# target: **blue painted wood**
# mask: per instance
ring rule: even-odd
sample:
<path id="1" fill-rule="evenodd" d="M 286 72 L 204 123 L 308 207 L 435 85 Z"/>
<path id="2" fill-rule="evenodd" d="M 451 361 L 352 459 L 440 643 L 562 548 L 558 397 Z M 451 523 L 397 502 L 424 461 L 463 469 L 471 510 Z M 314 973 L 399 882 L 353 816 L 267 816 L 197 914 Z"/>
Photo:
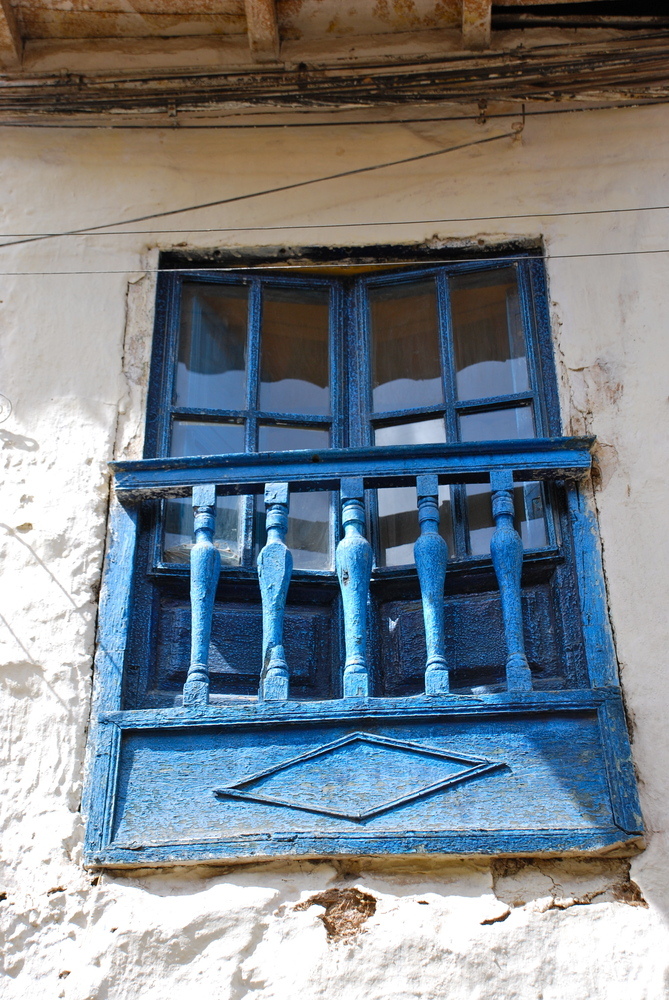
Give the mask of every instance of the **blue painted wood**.
<path id="1" fill-rule="evenodd" d="M 433 748 L 422 744 L 361 732 L 347 735 L 258 771 L 219 789 L 213 789 L 213 794 L 222 799 L 228 797 L 360 822 L 465 782 L 506 767 L 506 763 Z M 369 766 L 369 758 L 375 755 L 378 762 L 387 766 L 387 779 L 404 782 L 404 786 L 396 787 L 394 783 L 382 790 L 377 782 L 374 788 L 365 780 L 363 762 Z M 338 769 L 342 780 L 331 787 L 329 772 L 333 764 Z M 400 757 L 399 770 L 393 767 Z M 407 773 L 413 767 L 413 774 Z"/>
<path id="2" fill-rule="evenodd" d="M 529 391 L 505 394 L 500 396 L 484 397 L 476 399 L 458 400 L 454 401 L 453 406 L 458 414 L 473 413 L 490 409 L 496 409 L 513 408 L 522 403 L 528 403 L 533 402 L 535 396 L 533 392 Z"/>
<path id="3" fill-rule="evenodd" d="M 112 825 L 115 807 L 118 778 L 118 765 L 123 728 L 108 717 L 100 717 L 89 735 L 90 768 L 87 773 L 87 782 L 88 790 L 83 803 L 83 814 L 86 820 L 86 828 L 84 849 L 87 855 L 94 855 L 104 845 L 110 843 L 113 834 Z"/>
<path id="4" fill-rule="evenodd" d="M 214 600 L 221 566 L 219 553 L 213 542 L 215 528 L 216 502 L 215 488 L 211 486 L 195 486 L 193 491 L 194 527 L 195 543 L 191 551 L 190 563 L 191 569 L 191 607 L 192 623 L 190 664 L 183 694 L 184 706 L 207 704 L 209 695 L 209 649 Z"/>
<path id="5" fill-rule="evenodd" d="M 113 499 L 110 509 L 109 538 L 101 587 L 96 656 L 94 675 L 93 712 L 110 711 L 121 707 L 128 626 L 133 609 L 132 600 L 132 588 L 138 525 L 138 510 L 123 506 Z"/>
<path id="6" fill-rule="evenodd" d="M 320 427 L 327 426 L 331 423 L 331 417 L 327 416 L 296 414 L 282 412 L 262 411 L 257 408 L 251 410 L 229 409 L 219 409 L 192 407 L 173 407 L 173 417 L 199 420 L 203 418 L 212 423 L 229 422 L 240 422 L 245 418 L 256 414 L 262 419 L 263 423 L 274 424 L 293 422 L 306 426 Z"/>
<path id="7" fill-rule="evenodd" d="M 421 589 L 427 654 L 425 677 L 425 691 L 427 695 L 447 694 L 449 690 L 449 667 L 445 654 L 444 625 L 444 589 L 448 556 L 447 542 L 438 534 L 439 520 L 439 491 L 437 475 L 418 476 L 416 483 L 419 525 L 421 533 L 414 546 L 414 556 Z"/>
<path id="8" fill-rule="evenodd" d="M 289 690 L 289 671 L 285 656 L 283 636 L 286 598 L 293 565 L 292 555 L 285 543 L 288 521 L 289 494 L 287 483 L 267 484 L 265 491 L 267 542 L 259 554 L 257 562 L 263 613 L 263 654 L 259 698 L 268 701 L 287 699 Z"/>
<path id="9" fill-rule="evenodd" d="M 616 685 L 618 681 L 616 656 L 608 613 L 607 597 L 598 528 L 591 501 L 584 489 L 580 490 L 568 483 L 566 489 L 569 518 L 572 530 L 573 542 L 578 569 L 578 586 L 581 614 L 582 630 L 590 681 L 593 687 Z"/>
<path id="10" fill-rule="evenodd" d="M 580 510 L 576 487 L 567 487 L 592 690 L 512 690 L 473 696 L 439 693 L 411 698 L 346 698 L 333 701 L 259 700 L 129 712 L 119 711 L 128 619 L 132 606 L 132 546 L 126 547 L 118 608 L 127 607 L 109 651 L 98 658 L 102 706 L 113 708 L 94 726 L 87 863 L 95 866 L 262 857 L 433 852 L 452 854 L 620 849 L 629 853 L 637 847 L 640 826 L 620 693 L 612 685 L 615 675 L 596 538 L 588 511 Z M 163 460 L 117 464 L 119 494 L 125 503 L 165 496 L 187 496 L 193 483 L 216 488 L 218 494 L 258 494 L 275 479 L 306 490 L 338 489 L 342 479 L 358 477 L 356 499 L 362 504 L 362 488 L 409 484 L 424 474 L 453 485 L 457 559 L 465 559 L 462 483 L 487 481 L 491 472 L 508 473 L 501 491 L 508 494 L 512 479 L 580 479 L 589 472 L 591 439 L 550 439 L 378 449 L 360 447 L 370 440 L 369 370 L 357 332 L 364 323 L 366 287 L 389 280 L 387 275 L 357 282 L 354 296 L 334 280 L 332 338 L 333 444 L 356 444 L 355 450 Z M 536 797 L 520 805 L 529 815 L 525 829 L 491 783 L 507 775 L 505 767 L 457 789 L 446 783 L 436 796 L 464 795 L 455 824 L 441 818 L 433 824 L 402 811 L 428 807 L 432 796 L 411 793 L 371 810 L 344 805 L 358 820 L 324 817 L 323 822 L 356 824 L 356 830 L 311 828 L 302 811 L 290 820 L 249 822 L 250 801 L 216 801 L 212 788 L 232 786 L 243 747 L 267 770 L 267 755 L 299 756 L 299 739 L 323 747 L 329 730 L 365 736 L 356 748 L 349 737 L 331 774 L 333 794 L 360 783 L 355 794 L 367 795 L 365 764 L 355 754 L 375 752 L 368 738 L 383 729 L 381 739 L 441 745 L 446 729 L 453 724 L 469 728 L 472 755 L 521 762 L 528 745 L 544 747 L 545 770 L 530 753 L 529 771 L 541 777 Z M 519 285 L 531 376 L 532 395 L 538 433 L 560 433 L 549 333 L 538 262 L 519 264 Z M 146 455 L 167 454 L 172 415 L 172 383 L 176 360 L 180 275 L 160 276 L 171 290 L 158 310 Z M 252 286 L 249 326 L 250 375 L 244 411 L 192 409 L 179 415 L 193 419 L 246 421 L 246 449 L 256 449 L 259 422 L 287 418 L 256 409 L 262 282 L 290 285 L 291 280 L 256 273 L 243 276 L 204 275 L 212 284 L 249 282 Z M 448 275 L 459 270 L 489 269 L 489 262 L 418 270 L 398 276 L 400 282 L 428 272 L 436 277 L 439 295 L 445 401 L 444 414 L 450 441 L 455 439 L 458 427 L 448 313 Z M 169 586 L 182 588 L 181 567 L 162 567 L 166 576 L 133 583 L 148 604 Z M 250 587 L 252 498 L 245 501 L 244 563 L 234 582 Z M 147 832 L 121 844 L 111 823 L 145 822 Z M 381 770 L 381 779 L 392 788 L 405 778 L 413 753 L 405 747 L 404 768 Z M 570 795 L 590 820 L 560 827 L 560 809 L 571 809 Z M 477 817 L 467 814 L 469 792 L 490 798 Z M 485 409 L 519 401 L 502 396 L 474 402 Z M 327 420 L 296 415 L 296 426 L 323 425 Z M 549 781 L 564 768 L 564 782 L 553 797 Z M 560 557 L 571 558 L 563 520 Z M 209 780 L 212 762 L 223 769 L 218 786 Z M 199 832 L 209 809 L 217 809 L 204 835 Z M 549 808 L 557 804 L 542 826 L 536 808 Z M 154 773 L 155 755 L 164 754 L 164 768 Z M 230 826 L 221 821 L 221 809 L 232 809 Z M 540 337 L 533 335 L 537 309 L 541 312 Z M 148 522 L 152 504 L 146 504 L 141 517 Z M 476 572 L 486 571 L 483 559 L 476 561 Z M 435 739 L 425 737 L 425 727 L 432 727 Z M 570 754 L 590 754 L 578 763 Z M 305 770 L 296 785 L 308 784 Z M 431 416 L 425 407 L 412 415 Z M 358 507 L 356 536 L 362 526 Z M 275 813 L 290 815 L 284 804 Z"/>
<path id="11" fill-rule="evenodd" d="M 427 852 L 459 854 L 525 851 L 614 849 L 627 854 L 639 849 L 640 826 L 621 827 L 615 817 L 602 743 L 625 737 L 624 729 L 609 729 L 601 720 L 601 709 L 620 704 L 617 692 L 598 694 L 600 709 L 583 704 L 547 717 L 544 710 L 530 718 L 519 703 L 513 711 L 482 716 L 435 711 L 433 699 L 421 699 L 433 709 L 422 717 L 410 712 L 385 719 L 360 714 L 360 701 L 340 717 L 341 703 L 330 703 L 330 716 L 288 729 L 283 718 L 241 720 L 241 706 L 227 710 L 233 725 L 209 718 L 212 707 L 173 714 L 173 728 L 157 727 L 155 717 L 142 728 L 123 720 L 121 741 L 109 745 L 107 761 L 118 793 L 114 824 L 88 843 L 87 864 L 96 865 L 281 855 L 313 853 L 339 855 Z"/>
<path id="12" fill-rule="evenodd" d="M 373 556 L 371 546 L 364 535 L 365 523 L 364 489 L 362 480 L 357 478 L 342 479 L 341 492 L 343 537 L 336 548 L 336 567 L 341 589 L 344 620 L 344 632 L 346 655 L 343 678 L 343 693 L 345 698 L 367 698 L 369 694 L 369 674 L 367 658 L 367 608 Z"/>
<path id="13" fill-rule="evenodd" d="M 232 726 L 256 724 L 262 726 L 273 720 L 283 723 L 300 723 L 324 719 L 354 722 L 361 719 L 386 719 L 439 718 L 445 715 L 464 716 L 520 714 L 543 714 L 596 710 L 608 700 L 620 699 L 619 689 L 577 690 L 566 691 L 504 692 L 472 696 L 456 694 L 402 698 L 370 698 L 354 704 L 344 699 L 321 701 L 290 701 L 273 703 L 233 702 L 200 706 L 190 710 L 180 708 L 132 710 L 106 713 L 102 716 L 120 726 L 132 728 L 178 728 L 188 725 L 221 723 Z"/>
<path id="14" fill-rule="evenodd" d="M 96 650 L 93 674 L 93 691 L 90 727 L 86 752 L 84 789 L 82 812 L 87 818 L 87 837 L 89 842 L 97 842 L 105 836 L 105 826 L 113 806 L 113 794 L 108 794 L 108 782 L 115 772 L 109 768 L 109 746 L 106 737 L 110 731 L 120 732 L 115 724 L 107 726 L 99 721 L 100 714 L 121 709 L 129 619 L 132 612 L 132 589 L 137 533 L 138 509 L 126 509 L 113 498 L 110 509 L 109 536 L 101 587 Z"/>
<path id="15" fill-rule="evenodd" d="M 125 503 L 158 496 L 176 497 L 189 495 L 194 480 L 202 485 L 215 484 L 219 494 L 263 494 L 266 481 L 289 481 L 294 489 L 337 489 L 341 478 L 363 477 L 365 487 L 402 485 L 422 474 L 438 474 L 440 483 L 487 482 L 491 471 L 510 471 L 517 481 L 551 478 L 583 478 L 591 468 L 594 438 L 586 437 L 464 443 L 390 446 L 320 451 L 297 451 L 184 458 L 167 458 L 112 463 L 118 496 Z"/>
<path id="16" fill-rule="evenodd" d="M 532 679 L 525 651 L 521 601 L 521 580 L 523 548 L 521 539 L 513 525 L 514 510 L 513 501 L 513 477 L 511 473 L 496 472 L 491 474 L 492 510 L 496 528 L 491 540 L 491 556 L 499 584 L 507 650 L 506 673 L 509 691 L 526 691 L 532 689 Z"/>
<path id="17" fill-rule="evenodd" d="M 166 866 L 183 863 L 185 855 L 192 864 L 245 861 L 267 861 L 281 857 L 312 859 L 316 857 L 348 857 L 384 855 L 407 857 L 430 855 L 522 856 L 571 855 L 582 853 L 604 853 L 610 857 L 628 857 L 640 853 L 644 845 L 640 836 L 625 837 L 616 825 L 576 833 L 572 830 L 525 832 L 507 831 L 488 833 L 473 832 L 464 845 L 462 836 L 446 831 L 440 834 L 400 831 L 383 836 L 361 834 L 343 839 L 335 834 L 314 836 L 300 832 L 279 832 L 227 840 L 223 842 L 193 841 L 186 847 L 180 842 L 157 846 L 139 843 L 121 848 L 109 847 L 87 855 L 85 867 L 93 870 L 111 868 L 136 869 L 146 865 Z"/>
<path id="18" fill-rule="evenodd" d="M 621 697 L 608 697 L 604 701 L 598 714 L 613 816 L 616 823 L 626 833 L 644 832 L 643 820 L 636 785 L 633 758 L 629 743 L 623 702 Z"/>

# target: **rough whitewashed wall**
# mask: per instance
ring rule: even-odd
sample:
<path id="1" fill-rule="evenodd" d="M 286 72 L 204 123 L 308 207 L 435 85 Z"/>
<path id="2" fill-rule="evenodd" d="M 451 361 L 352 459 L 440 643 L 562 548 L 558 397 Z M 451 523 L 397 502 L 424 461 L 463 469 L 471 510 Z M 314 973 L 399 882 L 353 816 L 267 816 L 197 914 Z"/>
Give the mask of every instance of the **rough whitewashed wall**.
<path id="1" fill-rule="evenodd" d="M 659 108 L 530 118 L 524 136 L 390 170 L 157 223 L 159 229 L 361 223 L 358 228 L 215 234 L 127 235 L 51 240 L 0 250 L 1 392 L 13 401 L 14 413 L 0 428 L 3 462 L 0 518 L 2 554 L 2 873 L 2 997 L 132 1000 L 336 997 L 340 1000 L 402 1000 L 412 997 L 458 1000 L 662 1000 L 669 989 L 669 788 L 669 728 L 667 495 L 669 382 L 667 315 L 669 254 L 614 255 L 667 248 L 667 212 L 396 226 L 391 220 L 460 218 L 666 204 L 668 198 L 669 111 Z M 513 234 L 544 236 L 551 259 L 548 265 L 565 430 L 598 435 L 602 477 L 596 493 L 614 628 L 633 735 L 650 846 L 632 865 L 633 885 L 621 861 L 346 863 L 292 864 L 94 877 L 81 870 L 81 794 L 98 587 L 103 553 L 108 482 L 105 464 L 114 454 L 139 455 L 152 314 L 156 247 L 413 241 L 467 237 L 493 242 Z M 0 129 L 0 233 L 50 232 L 120 219 L 426 151 L 506 130 L 507 124 L 449 123 L 237 132 Z"/>

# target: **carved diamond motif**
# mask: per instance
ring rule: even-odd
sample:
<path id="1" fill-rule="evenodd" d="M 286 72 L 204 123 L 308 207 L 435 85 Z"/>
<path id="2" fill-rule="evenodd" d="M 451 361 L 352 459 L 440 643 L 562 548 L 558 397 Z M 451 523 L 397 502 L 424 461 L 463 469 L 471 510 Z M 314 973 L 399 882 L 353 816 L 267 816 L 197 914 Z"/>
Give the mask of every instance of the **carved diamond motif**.
<path id="1" fill-rule="evenodd" d="M 505 763 L 445 752 L 418 744 L 362 733 L 355 733 L 295 757 L 222 788 L 213 790 L 216 797 L 231 797 L 274 806 L 282 806 L 359 822 L 433 793 L 505 767 Z"/>

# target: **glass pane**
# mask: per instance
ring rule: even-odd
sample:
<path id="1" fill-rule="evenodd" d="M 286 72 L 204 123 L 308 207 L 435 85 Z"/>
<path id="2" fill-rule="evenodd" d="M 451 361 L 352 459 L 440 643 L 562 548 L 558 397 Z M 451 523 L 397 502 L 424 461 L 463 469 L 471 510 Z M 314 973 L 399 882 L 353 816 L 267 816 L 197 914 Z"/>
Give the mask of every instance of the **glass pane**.
<path id="1" fill-rule="evenodd" d="M 191 499 L 185 498 L 165 502 L 164 509 L 163 561 L 167 563 L 188 563 L 194 542 L 193 533 L 193 512 Z M 220 553 L 223 566 L 240 564 L 239 539 L 239 506 L 241 497 L 217 497 L 216 524 L 214 542 Z"/>
<path id="2" fill-rule="evenodd" d="M 514 268 L 487 271 L 453 277 L 450 281 L 451 309 L 456 370 L 457 395 L 459 399 L 473 399 L 525 391 L 529 386 L 525 343 L 520 312 L 516 273 Z"/>
<path id="3" fill-rule="evenodd" d="M 172 431 L 171 456 L 201 456 L 231 454 L 245 452 L 244 439 L 245 433 L 244 426 L 240 424 L 182 421 L 174 421 Z"/>
<path id="4" fill-rule="evenodd" d="M 375 429 L 375 442 L 376 446 L 414 444 L 442 443 L 446 441 L 444 420 L 439 418 L 379 428 Z"/>
<path id="5" fill-rule="evenodd" d="M 516 484 L 513 491 L 515 516 L 514 524 L 522 539 L 525 550 L 545 547 L 548 543 L 547 538 L 542 487 L 539 482 Z M 491 498 L 489 486 L 482 484 L 471 484 L 466 487 L 470 545 L 472 555 L 490 555 L 490 541 L 495 528 L 491 508 Z"/>
<path id="6" fill-rule="evenodd" d="M 286 542 L 292 553 L 294 570 L 331 570 L 333 565 L 331 546 L 330 513 L 331 492 L 315 492 L 311 493 L 290 493 L 288 527 Z M 257 537 L 257 552 L 265 543 L 266 539 L 264 502 L 262 497 L 258 497 L 256 505 Z"/>
<path id="7" fill-rule="evenodd" d="M 460 434 L 462 442 L 500 440 L 509 440 L 533 438 L 535 434 L 532 406 L 526 406 L 498 410 L 494 410 L 460 416 Z"/>
<path id="8" fill-rule="evenodd" d="M 185 284 L 183 289 L 177 367 L 175 385 L 175 402 L 176 406 L 223 409 L 241 409 L 245 407 L 246 384 L 245 365 L 247 326 L 247 288 L 239 286 L 221 286 Z"/>
<path id="9" fill-rule="evenodd" d="M 370 306 L 373 410 L 377 412 L 411 409 L 443 402 L 443 394 L 439 348 L 439 326 L 435 284 L 432 278 L 403 284 L 371 288 L 369 294 Z"/>
<path id="10" fill-rule="evenodd" d="M 236 424 L 176 421 L 173 424 L 171 454 L 175 456 L 201 456 L 244 452 L 244 426 Z M 170 563 L 187 563 L 193 543 L 193 513 L 190 499 L 168 500 L 164 506 L 163 560 Z M 214 542 L 220 552 L 223 565 L 237 565 L 240 561 L 239 541 L 240 537 L 240 497 L 218 497 L 215 535 Z"/>
<path id="11" fill-rule="evenodd" d="M 261 425 L 259 429 L 259 451 L 320 450 L 329 448 L 329 431 L 325 430 L 309 428 L 274 426 Z"/>
<path id="12" fill-rule="evenodd" d="M 266 411 L 284 413 L 326 415 L 330 413 L 329 372 L 329 289 L 273 289 L 264 290 L 261 341 L 260 408 Z"/>
<path id="13" fill-rule="evenodd" d="M 413 547 L 419 533 L 416 491 L 415 487 L 378 489 L 379 534 L 380 543 L 379 565 L 387 567 L 409 565 L 414 565 Z M 440 486 L 439 491 L 440 533 L 447 541 L 450 557 L 454 556 L 450 494 L 449 486 Z"/>

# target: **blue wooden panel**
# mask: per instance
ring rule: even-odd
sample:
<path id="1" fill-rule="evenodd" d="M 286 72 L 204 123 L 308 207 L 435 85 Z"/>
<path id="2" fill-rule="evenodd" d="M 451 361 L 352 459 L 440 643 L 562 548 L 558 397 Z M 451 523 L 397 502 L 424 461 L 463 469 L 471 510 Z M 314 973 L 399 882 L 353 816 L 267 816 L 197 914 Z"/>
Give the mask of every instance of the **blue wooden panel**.
<path id="1" fill-rule="evenodd" d="M 499 592 L 485 591 L 481 593 L 448 596 L 444 602 L 445 637 L 445 656 L 452 672 L 451 685 L 454 690 L 482 686 L 498 685 L 500 690 L 505 686 L 505 652 L 503 627 Z M 380 607 L 380 668 L 383 686 L 387 694 L 418 693 L 422 688 L 426 651 L 423 611 L 419 601 L 402 600 L 383 603 Z M 555 618 L 552 585 L 540 584 L 523 588 L 522 597 L 525 640 L 534 686 L 556 689 L 574 685 L 577 678 L 568 675 L 561 647 L 561 635 Z"/>
<path id="2" fill-rule="evenodd" d="M 212 695 L 239 694 L 257 694 L 263 658 L 262 647 L 262 610 L 257 604 L 220 603 L 215 606 L 209 652 L 210 691 Z M 292 697 L 326 697 L 331 693 L 327 682 L 332 671 L 332 612 L 330 607 L 291 606 L 287 611 L 285 652 L 290 666 Z M 153 676 L 153 691 L 177 692 L 183 684 L 188 663 L 192 614 L 186 601 L 169 600 L 162 604 L 156 651 L 156 664 Z"/>
<path id="3" fill-rule="evenodd" d="M 597 713 L 614 711 L 615 694 L 588 708 L 585 703 L 548 715 L 488 702 L 486 715 L 477 715 L 475 703 L 460 714 L 427 707 L 433 699 L 420 699 L 424 710 L 384 719 L 372 710 L 367 717 L 329 703 L 292 708 L 313 721 L 282 725 L 267 711 L 265 721 L 241 711 L 205 709 L 189 723 L 187 713 L 171 713 L 168 727 L 156 728 L 156 713 L 123 714 L 102 724 L 121 738 L 107 737 L 107 780 L 100 785 L 117 790 L 113 828 L 88 847 L 90 864 L 129 864 L 178 858 L 223 858 L 318 853 L 341 854 L 424 851 L 442 853 L 603 849 L 626 844 L 629 851 L 638 846 L 639 825 L 632 782 L 624 829 L 620 827 L 621 802 L 611 795 L 607 742 L 625 740 L 622 730 L 601 725 Z M 524 696 L 538 707 L 542 699 L 534 693 Z"/>

